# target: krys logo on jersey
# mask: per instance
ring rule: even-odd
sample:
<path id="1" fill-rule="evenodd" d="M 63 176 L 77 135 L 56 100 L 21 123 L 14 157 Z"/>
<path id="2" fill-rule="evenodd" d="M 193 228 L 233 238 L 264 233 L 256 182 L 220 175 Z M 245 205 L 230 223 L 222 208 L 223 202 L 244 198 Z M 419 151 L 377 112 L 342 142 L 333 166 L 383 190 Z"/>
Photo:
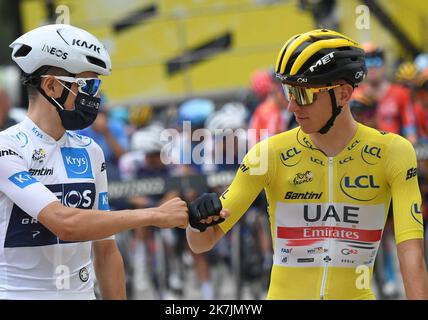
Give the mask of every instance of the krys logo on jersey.
<path id="1" fill-rule="evenodd" d="M 61 148 L 61 152 L 64 164 L 68 178 L 86 178 L 93 179 L 92 169 L 89 155 L 86 149 L 82 148 L 75 148 L 65 147 Z"/>
<path id="2" fill-rule="evenodd" d="M 344 175 L 340 180 L 340 191 L 348 197 L 354 200 L 361 201 L 370 201 L 376 198 L 380 191 L 380 184 L 373 175 L 362 175 L 356 176 Z"/>
<path id="3" fill-rule="evenodd" d="M 287 245 L 302 246 L 310 245 L 324 239 L 339 239 L 373 243 L 381 239 L 382 229 L 367 230 L 359 227 L 360 219 L 359 220 L 360 209 L 358 206 L 317 204 L 306 204 L 301 207 L 303 211 L 301 215 L 307 226 L 301 227 L 277 226 L 277 238 L 288 240 Z"/>

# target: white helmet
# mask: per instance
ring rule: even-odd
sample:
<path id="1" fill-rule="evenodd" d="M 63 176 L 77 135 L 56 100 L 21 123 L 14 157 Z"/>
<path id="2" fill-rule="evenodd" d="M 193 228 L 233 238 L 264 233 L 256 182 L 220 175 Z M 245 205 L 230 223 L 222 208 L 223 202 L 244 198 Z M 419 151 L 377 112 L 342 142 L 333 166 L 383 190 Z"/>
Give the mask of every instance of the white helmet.
<path id="1" fill-rule="evenodd" d="M 76 74 L 87 71 L 92 71 L 101 75 L 109 75 L 111 72 L 111 62 L 110 57 L 104 46 L 95 36 L 84 30 L 70 25 L 62 24 L 54 24 L 39 27 L 24 34 L 14 41 L 10 46 L 13 50 L 12 54 L 12 58 L 26 74 L 31 74 L 43 66 L 51 66 L 61 68 L 73 74 Z"/>
<path id="2" fill-rule="evenodd" d="M 245 107 L 242 103 L 238 102 L 231 102 L 225 104 L 221 109 L 209 116 L 205 123 L 205 127 L 214 133 L 216 129 L 230 129 L 234 130 L 246 127 L 246 118 L 247 112 Z"/>
<path id="3" fill-rule="evenodd" d="M 162 132 L 165 128 L 160 124 L 156 123 L 148 126 L 137 131 L 132 135 L 131 142 L 131 150 L 137 150 L 142 151 L 146 154 L 161 152 L 162 148 L 165 146 L 165 142 L 159 140 Z"/>

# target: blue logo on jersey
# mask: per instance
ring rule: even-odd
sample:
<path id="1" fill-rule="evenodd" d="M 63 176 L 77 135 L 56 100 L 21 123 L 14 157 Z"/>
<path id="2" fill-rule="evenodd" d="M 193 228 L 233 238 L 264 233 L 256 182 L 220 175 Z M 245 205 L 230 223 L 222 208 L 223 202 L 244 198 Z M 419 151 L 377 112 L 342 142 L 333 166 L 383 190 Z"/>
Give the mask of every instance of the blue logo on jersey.
<path id="1" fill-rule="evenodd" d="M 8 178 L 10 181 L 22 189 L 34 183 L 38 182 L 39 181 L 34 178 L 33 178 L 29 172 L 23 171 L 13 175 Z"/>
<path id="2" fill-rule="evenodd" d="M 28 140 L 29 141 L 27 136 L 24 132 L 20 131 L 15 135 L 10 136 L 15 139 L 16 139 L 22 149 L 24 147 L 28 144 Z"/>
<path id="3" fill-rule="evenodd" d="M 38 138 L 43 139 L 43 135 L 40 130 L 41 129 L 36 128 L 38 127 L 34 127 L 33 126 L 32 131 Z"/>
<path id="4" fill-rule="evenodd" d="M 75 133 L 71 133 L 67 131 L 67 135 L 73 138 L 76 138 L 79 144 L 79 146 L 85 147 L 89 146 L 92 142 L 92 139 L 86 136 L 83 136 Z"/>
<path id="5" fill-rule="evenodd" d="M 99 194 L 99 204 L 98 206 L 99 210 L 109 210 L 108 193 L 109 192 L 104 192 Z"/>
<path id="6" fill-rule="evenodd" d="M 92 170 L 91 165 L 90 158 L 86 149 L 82 148 L 75 148 L 65 147 L 61 148 L 61 152 L 63 159 L 68 178 L 89 178 L 93 179 Z"/>

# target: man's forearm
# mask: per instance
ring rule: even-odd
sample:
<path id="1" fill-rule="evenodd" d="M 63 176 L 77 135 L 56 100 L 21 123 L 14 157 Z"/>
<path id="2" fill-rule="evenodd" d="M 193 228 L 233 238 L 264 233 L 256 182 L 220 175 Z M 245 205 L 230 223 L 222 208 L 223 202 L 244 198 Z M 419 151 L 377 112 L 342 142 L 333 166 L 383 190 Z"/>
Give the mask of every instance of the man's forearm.
<path id="1" fill-rule="evenodd" d="M 113 212 L 97 210 L 89 210 L 69 208 L 52 203 L 41 211 L 38 217 L 39 221 L 63 240 L 68 241 L 84 241 L 105 238 L 123 231 L 142 226 L 153 225 L 155 222 L 152 213 L 153 209 L 142 209 L 137 212 L 134 210 L 122 210 Z M 46 219 L 45 214 L 50 214 L 50 217 L 55 216 L 55 218 Z M 50 211 L 56 211 L 52 214 Z"/>
<path id="2" fill-rule="evenodd" d="M 413 262 L 411 267 L 407 266 L 403 268 L 401 266 L 401 271 L 405 288 L 407 299 L 412 300 L 428 300 L 428 278 L 424 260 L 420 260 L 417 262 Z"/>
<path id="3" fill-rule="evenodd" d="M 217 226 L 207 228 L 205 232 L 197 232 L 193 231 L 189 228 L 186 229 L 186 234 L 188 243 L 190 248 L 193 252 L 199 254 L 208 251 L 213 248 L 217 241 L 216 240 L 218 232 L 222 232 Z"/>
<path id="4" fill-rule="evenodd" d="M 424 248 L 423 241 L 419 239 L 411 239 L 413 240 L 408 240 L 401 243 L 397 246 L 397 251 L 400 263 L 400 268 L 406 293 L 407 299 L 418 300 L 428 300 L 428 277 L 424 257 Z"/>
<path id="5" fill-rule="evenodd" d="M 116 246 L 116 249 L 106 253 L 102 255 L 100 254 L 95 254 L 94 265 L 99 286 L 102 298 L 105 300 L 126 300 L 125 274 L 123 260 Z"/>

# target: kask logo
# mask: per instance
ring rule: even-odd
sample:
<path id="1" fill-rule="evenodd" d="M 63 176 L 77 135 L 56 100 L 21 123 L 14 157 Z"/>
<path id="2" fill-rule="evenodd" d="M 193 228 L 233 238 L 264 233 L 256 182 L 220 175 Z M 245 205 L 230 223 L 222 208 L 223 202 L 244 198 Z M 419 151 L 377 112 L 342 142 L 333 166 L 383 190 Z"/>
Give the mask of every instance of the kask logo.
<path id="1" fill-rule="evenodd" d="M 81 148 L 75 148 L 65 147 L 61 148 L 61 152 L 63 159 L 68 178 L 89 178 L 93 179 L 91 164 L 89 155 L 86 150 L 87 149 Z"/>
<path id="2" fill-rule="evenodd" d="M 89 43 L 83 40 L 79 39 L 73 39 L 72 44 L 74 46 L 84 47 L 84 48 L 92 50 L 97 53 L 100 54 L 100 49 L 102 49 L 94 44 L 90 43 Z"/>

